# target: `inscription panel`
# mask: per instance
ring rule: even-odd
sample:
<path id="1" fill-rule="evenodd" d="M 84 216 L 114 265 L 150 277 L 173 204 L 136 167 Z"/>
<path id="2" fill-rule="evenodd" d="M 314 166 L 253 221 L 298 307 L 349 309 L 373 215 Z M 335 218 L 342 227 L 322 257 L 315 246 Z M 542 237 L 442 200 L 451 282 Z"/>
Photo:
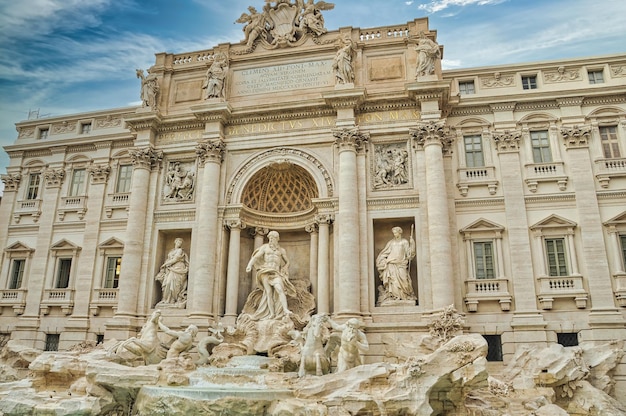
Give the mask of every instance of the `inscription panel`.
<path id="1" fill-rule="evenodd" d="M 239 70 L 234 71 L 231 92 L 231 96 L 240 96 L 287 91 L 302 89 L 310 89 L 333 86 L 335 81 L 332 66 L 332 60 L 322 60 L 318 61 L 313 61 L 280 65 L 262 67 Z"/>

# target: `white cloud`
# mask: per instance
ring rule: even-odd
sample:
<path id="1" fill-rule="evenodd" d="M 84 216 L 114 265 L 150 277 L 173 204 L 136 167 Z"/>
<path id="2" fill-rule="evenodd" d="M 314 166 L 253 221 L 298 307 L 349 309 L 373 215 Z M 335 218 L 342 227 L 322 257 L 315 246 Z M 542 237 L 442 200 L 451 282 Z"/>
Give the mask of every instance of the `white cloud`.
<path id="1" fill-rule="evenodd" d="M 497 4 L 502 2 L 506 0 L 433 0 L 428 3 L 419 5 L 418 8 L 425 11 L 429 13 L 435 13 L 446 9 L 452 6 L 461 6 L 476 5 L 480 6 Z"/>

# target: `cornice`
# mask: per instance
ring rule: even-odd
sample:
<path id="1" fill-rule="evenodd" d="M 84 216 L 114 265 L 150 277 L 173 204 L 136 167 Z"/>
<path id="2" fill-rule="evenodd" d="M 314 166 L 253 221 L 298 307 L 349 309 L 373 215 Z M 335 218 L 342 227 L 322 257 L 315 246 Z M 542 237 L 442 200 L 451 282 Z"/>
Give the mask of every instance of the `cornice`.
<path id="1" fill-rule="evenodd" d="M 626 198 L 626 191 L 604 191 L 600 192 L 597 192 L 597 198 L 602 200 L 615 199 L 619 201 L 617 202 L 623 202 Z"/>
<path id="2" fill-rule="evenodd" d="M 228 122 L 228 126 L 280 121 L 298 119 L 309 119 L 311 118 L 335 116 L 336 112 L 331 108 L 323 108 L 318 107 L 311 109 L 300 109 L 292 111 L 276 111 L 247 115 L 234 115 Z"/>
<path id="3" fill-rule="evenodd" d="M 204 129 L 205 124 L 202 122 L 195 119 L 194 120 L 176 121 L 178 122 L 168 123 L 166 120 L 163 125 L 158 126 L 158 133 L 166 133 L 182 131 Z"/>
<path id="4" fill-rule="evenodd" d="M 146 112 L 144 113 L 137 113 L 132 116 L 125 119 L 125 125 L 131 132 L 136 133 L 143 130 L 150 130 L 157 131 L 159 126 L 162 124 L 162 120 L 160 114 L 156 112 Z"/>
<path id="5" fill-rule="evenodd" d="M 389 210 L 413 208 L 418 208 L 420 200 L 418 195 L 413 196 L 409 196 L 377 198 L 376 199 L 372 198 L 367 200 L 367 205 L 368 209 L 375 210 Z"/>
<path id="6" fill-rule="evenodd" d="M 154 213 L 154 219 L 156 223 L 175 222 L 195 222 L 195 217 L 196 209 L 195 208 L 191 209 L 170 211 L 158 211 Z"/>
<path id="7" fill-rule="evenodd" d="M 607 95 L 594 97 L 590 97 L 584 98 L 582 106 L 601 105 L 622 104 L 626 103 L 626 94 L 619 94 L 617 95 Z"/>
<path id="8" fill-rule="evenodd" d="M 455 207 L 461 208 L 466 207 L 475 207 L 498 206 L 504 206 L 504 198 L 498 197 L 499 198 L 477 199 L 459 199 L 455 200 Z"/>
<path id="9" fill-rule="evenodd" d="M 492 114 L 492 108 L 488 105 L 482 105 L 480 106 L 456 106 L 452 108 L 449 114 L 449 117 L 457 117 L 464 116 L 481 115 Z"/>
<path id="10" fill-rule="evenodd" d="M 530 196 L 525 196 L 525 202 L 528 204 L 540 204 L 548 202 L 572 202 L 576 200 L 575 194 L 571 193 L 565 194 L 554 194 Z"/>
<path id="11" fill-rule="evenodd" d="M 414 101 L 407 98 L 400 99 L 395 99 L 375 101 L 365 102 L 359 107 L 359 113 L 386 111 L 394 110 L 415 109 L 417 108 Z"/>
<path id="12" fill-rule="evenodd" d="M 93 152 L 97 150 L 97 146 L 95 144 L 91 143 L 92 144 L 84 144 L 68 146 L 67 149 L 67 153 L 74 153 L 89 152 Z"/>

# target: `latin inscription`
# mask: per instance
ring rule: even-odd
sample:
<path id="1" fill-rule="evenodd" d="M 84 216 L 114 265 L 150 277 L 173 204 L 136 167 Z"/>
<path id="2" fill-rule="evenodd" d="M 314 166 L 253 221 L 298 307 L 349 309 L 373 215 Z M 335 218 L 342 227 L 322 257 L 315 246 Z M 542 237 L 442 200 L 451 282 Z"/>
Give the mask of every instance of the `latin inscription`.
<path id="1" fill-rule="evenodd" d="M 184 131 L 176 132 L 162 133 L 159 138 L 161 141 L 168 142 L 173 142 L 197 140 L 201 139 L 202 135 L 202 130 L 192 130 L 190 131 Z"/>
<path id="2" fill-rule="evenodd" d="M 334 78 L 331 60 L 324 60 L 254 68 L 234 71 L 231 95 L 237 96 L 294 90 L 299 89 L 307 89 L 325 87 L 334 85 Z"/>

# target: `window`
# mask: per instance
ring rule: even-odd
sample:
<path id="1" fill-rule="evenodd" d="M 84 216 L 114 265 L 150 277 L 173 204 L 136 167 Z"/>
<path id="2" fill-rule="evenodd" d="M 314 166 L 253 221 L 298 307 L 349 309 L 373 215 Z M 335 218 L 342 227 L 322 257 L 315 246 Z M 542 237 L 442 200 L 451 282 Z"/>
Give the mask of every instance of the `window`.
<path id="1" fill-rule="evenodd" d="M 588 71 L 588 76 L 590 85 L 591 84 L 599 84 L 604 83 L 603 75 L 603 71 L 601 70 L 591 70 L 593 71 Z"/>
<path id="2" fill-rule="evenodd" d="M 579 345 L 578 338 L 578 333 L 574 332 L 572 333 L 557 333 L 557 343 L 563 346 L 566 347 L 578 346 Z"/>
<path id="3" fill-rule="evenodd" d="M 522 76 L 522 85 L 524 90 L 533 89 L 537 89 L 537 78 L 534 74 L 530 76 Z"/>
<path id="4" fill-rule="evenodd" d="M 565 242 L 564 238 L 546 238 L 545 241 L 549 272 L 549 276 L 568 276 L 569 274 L 566 262 L 565 246 Z"/>
<path id="5" fill-rule="evenodd" d="M 39 139 L 47 139 L 49 135 L 49 129 L 47 128 L 40 128 L 39 131 Z"/>
<path id="6" fill-rule="evenodd" d="M 488 350 L 486 359 L 489 361 L 503 361 L 502 348 L 501 335 L 482 335 L 487 342 L 488 346 Z"/>
<path id="7" fill-rule="evenodd" d="M 541 131 L 534 131 L 530 133 L 532 146 L 533 158 L 534 163 L 547 163 L 552 162 L 552 159 L 548 134 L 548 130 L 543 130 Z"/>
<path id="8" fill-rule="evenodd" d="M 80 195 L 84 193 L 84 188 L 86 177 L 86 169 L 74 169 L 70 186 L 70 190 L 69 195 L 72 196 L 76 196 Z"/>
<path id="9" fill-rule="evenodd" d="M 604 156 L 606 159 L 613 158 L 620 158 L 620 152 L 617 135 L 617 126 L 603 126 L 599 128 Z"/>
<path id="10" fill-rule="evenodd" d="M 82 124 L 81 125 L 81 134 L 85 134 L 90 133 L 92 125 L 91 123 L 84 123 Z"/>
<path id="11" fill-rule="evenodd" d="M 26 261 L 25 259 L 13 259 L 12 264 L 11 274 L 9 286 L 9 289 L 19 289 L 22 284 L 23 277 Z"/>
<path id="12" fill-rule="evenodd" d="M 72 263 L 72 258 L 59 258 L 57 268 L 56 283 L 55 288 L 60 289 L 67 289 L 69 286 L 69 282 Z"/>
<path id="13" fill-rule="evenodd" d="M 494 266 L 493 244 L 490 240 L 489 242 L 474 242 L 475 271 L 477 279 L 495 279 Z"/>
<path id="14" fill-rule="evenodd" d="M 132 165 L 120 165 L 119 168 L 117 181 L 116 188 L 116 193 L 125 193 L 130 192 L 133 167 Z"/>
<path id="15" fill-rule="evenodd" d="M 468 95 L 475 94 L 475 90 L 474 81 L 460 81 L 459 84 L 459 91 L 461 95 Z"/>
<path id="16" fill-rule="evenodd" d="M 27 188 L 27 192 L 26 199 L 28 200 L 32 200 L 37 199 L 40 186 L 40 175 L 41 174 L 38 173 L 34 174 L 30 174 Z"/>
<path id="17" fill-rule="evenodd" d="M 475 135 L 473 136 L 464 136 L 465 153 L 466 159 L 466 163 L 467 167 L 484 167 L 484 161 L 482 145 L 482 137 L 479 135 Z"/>
<path id="18" fill-rule="evenodd" d="M 105 281 L 104 288 L 118 288 L 121 266 L 122 257 L 108 257 L 106 261 Z"/>
<path id="19" fill-rule="evenodd" d="M 104 334 L 97 334 L 96 337 L 96 345 L 102 345 L 104 342 Z"/>
<path id="20" fill-rule="evenodd" d="M 60 335 L 58 334 L 47 334 L 46 336 L 46 340 L 45 344 L 44 351 L 58 351 L 59 345 Z"/>

